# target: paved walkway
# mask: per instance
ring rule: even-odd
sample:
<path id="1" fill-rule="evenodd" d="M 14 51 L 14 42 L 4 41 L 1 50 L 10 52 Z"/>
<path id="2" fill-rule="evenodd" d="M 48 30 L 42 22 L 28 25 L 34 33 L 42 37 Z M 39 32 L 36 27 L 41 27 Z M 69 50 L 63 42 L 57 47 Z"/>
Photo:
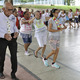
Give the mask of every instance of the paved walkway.
<path id="1" fill-rule="evenodd" d="M 18 59 L 19 67 L 20 67 L 18 71 L 17 74 L 18 78 L 20 76 L 20 80 L 32 80 L 34 79 L 27 79 L 33 77 L 35 80 L 37 79 L 38 80 L 42 79 L 40 80 L 80 80 L 80 29 L 76 30 L 78 29 L 67 30 L 69 29 L 65 30 L 64 32 L 61 32 L 60 49 L 58 57 L 57 62 L 60 66 L 61 67 L 60 69 L 56 69 L 51 67 L 52 59 L 54 57 L 50 57 L 48 61 L 49 61 L 49 65 L 50 65 L 49 67 L 45 67 L 41 59 L 41 51 L 39 51 L 39 55 L 38 53 L 39 58 L 35 58 L 34 55 L 34 51 L 37 49 L 38 45 L 36 40 L 33 36 L 33 41 L 31 45 L 30 44 L 30 48 L 29 51 L 31 55 L 30 56 L 26 56 L 25 57 L 24 52 L 23 42 L 20 36 L 18 39 Z M 47 47 L 44 55 L 47 56 L 51 50 L 49 46 L 49 44 L 47 44 Z M 20 74 L 23 74 L 23 71 L 25 71 L 25 73 L 24 77 L 26 77 L 26 79 L 24 79 L 22 75 Z M 9 55 L 9 51 L 7 50 L 8 55 Z M 9 71 L 6 71 L 6 75 L 7 73 Z M 20 70 L 21 67 L 22 70 Z M 7 80 L 7 79 L 8 78 L 4 79 Z M 34 33 L 33 34 L 34 36 Z M 7 68 L 7 65 L 6 66 Z"/>
<path id="2" fill-rule="evenodd" d="M 29 73 L 29 71 L 24 68 L 19 64 L 18 66 L 18 70 L 16 74 L 19 79 L 22 80 L 37 80 L 34 76 Z M 6 56 L 5 65 L 4 71 L 5 79 L 3 80 L 11 80 L 11 78 L 10 74 L 11 70 L 10 65 L 11 67 L 9 56 Z"/>

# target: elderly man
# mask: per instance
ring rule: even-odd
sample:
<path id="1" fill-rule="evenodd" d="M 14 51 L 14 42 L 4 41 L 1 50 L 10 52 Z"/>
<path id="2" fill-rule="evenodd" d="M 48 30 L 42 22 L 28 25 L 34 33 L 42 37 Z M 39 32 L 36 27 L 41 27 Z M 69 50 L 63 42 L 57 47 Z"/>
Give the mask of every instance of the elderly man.
<path id="1" fill-rule="evenodd" d="M 16 40 L 18 36 L 18 30 L 15 23 L 15 17 L 10 17 L 10 14 L 11 16 L 13 9 L 13 5 L 12 7 L 11 3 L 7 2 L 4 4 L 3 11 L 4 12 L 0 13 L 0 79 L 4 79 L 5 77 L 3 73 L 4 69 L 4 65 L 6 50 L 7 46 L 8 46 L 10 51 L 11 57 L 11 65 L 12 63 L 11 67 L 12 69 L 11 76 L 12 80 L 19 80 L 16 76 L 15 74 L 17 70 L 17 44 Z"/>

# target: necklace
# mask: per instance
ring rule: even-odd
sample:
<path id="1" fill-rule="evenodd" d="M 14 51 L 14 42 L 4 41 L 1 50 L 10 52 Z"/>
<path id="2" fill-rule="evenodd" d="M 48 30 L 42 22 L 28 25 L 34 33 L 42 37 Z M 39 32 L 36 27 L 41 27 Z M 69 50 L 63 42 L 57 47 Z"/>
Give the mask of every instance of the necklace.
<path id="1" fill-rule="evenodd" d="M 41 28 L 45 26 L 43 22 L 42 23 L 41 19 L 37 20 L 36 18 L 36 24 L 37 28 Z"/>
<path id="2" fill-rule="evenodd" d="M 8 34 L 11 34 L 11 28 L 9 19 L 7 17 L 7 28 Z"/>
<path id="3" fill-rule="evenodd" d="M 55 22 L 57 26 L 57 29 L 60 30 L 61 26 L 60 21 L 54 17 L 53 18 L 53 19 Z"/>

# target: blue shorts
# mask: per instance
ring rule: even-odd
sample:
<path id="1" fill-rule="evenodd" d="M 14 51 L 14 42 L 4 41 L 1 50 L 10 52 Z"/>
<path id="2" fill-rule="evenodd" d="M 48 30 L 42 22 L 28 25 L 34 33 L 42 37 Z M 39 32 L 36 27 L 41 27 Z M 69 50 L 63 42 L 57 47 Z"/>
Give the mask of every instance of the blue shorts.
<path id="1" fill-rule="evenodd" d="M 28 36 L 27 38 L 22 38 L 24 43 L 31 43 L 32 41 L 32 36 Z"/>

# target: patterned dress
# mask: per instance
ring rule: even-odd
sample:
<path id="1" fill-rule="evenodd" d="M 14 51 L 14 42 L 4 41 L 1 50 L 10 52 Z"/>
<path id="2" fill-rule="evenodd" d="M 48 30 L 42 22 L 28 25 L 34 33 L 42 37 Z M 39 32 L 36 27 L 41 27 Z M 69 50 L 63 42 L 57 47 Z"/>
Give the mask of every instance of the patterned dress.
<path id="1" fill-rule="evenodd" d="M 52 50 L 57 50 L 55 49 L 59 48 L 60 42 L 60 32 L 49 32 L 49 43 Z M 58 30 L 58 26 L 57 24 L 58 24 L 60 23 L 58 21 L 57 23 L 56 25 L 56 23 L 56 22 L 52 17 L 49 21 L 49 24 L 52 23 L 52 29 L 57 30 Z"/>

